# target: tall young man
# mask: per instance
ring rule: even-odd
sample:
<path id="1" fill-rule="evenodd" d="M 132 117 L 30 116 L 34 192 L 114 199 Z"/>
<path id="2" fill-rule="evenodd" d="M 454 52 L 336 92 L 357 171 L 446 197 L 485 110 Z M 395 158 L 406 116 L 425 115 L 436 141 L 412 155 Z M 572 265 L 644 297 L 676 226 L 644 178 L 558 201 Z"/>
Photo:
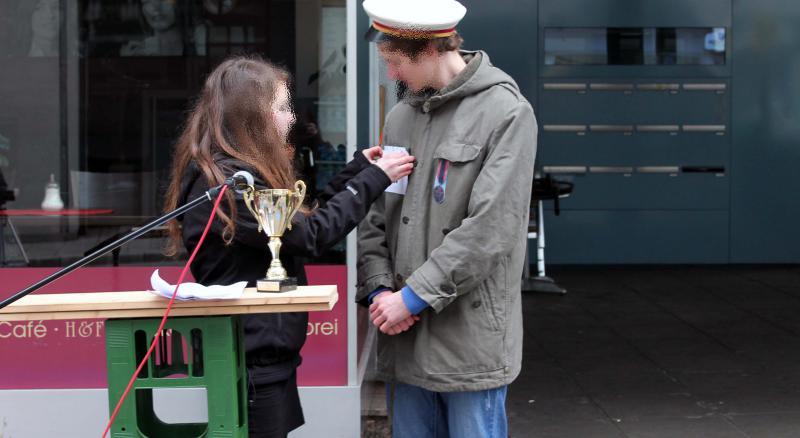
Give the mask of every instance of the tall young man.
<path id="1" fill-rule="evenodd" d="M 383 134 L 383 144 L 404 147 L 418 160 L 404 193 L 387 192 L 375 205 L 361 226 L 359 236 L 359 301 L 370 304 L 370 319 L 380 330 L 378 353 L 379 374 L 389 382 L 387 394 L 395 437 L 506 437 L 505 390 L 520 372 L 522 353 L 521 276 L 525 255 L 530 195 L 536 147 L 537 127 L 533 111 L 512 78 L 491 64 L 485 52 L 459 50 L 463 40 L 454 29 L 467 10 L 455 0 L 365 0 L 363 6 L 373 23 L 366 37 L 377 44 L 389 76 L 402 84 L 406 95 L 388 114 Z"/>

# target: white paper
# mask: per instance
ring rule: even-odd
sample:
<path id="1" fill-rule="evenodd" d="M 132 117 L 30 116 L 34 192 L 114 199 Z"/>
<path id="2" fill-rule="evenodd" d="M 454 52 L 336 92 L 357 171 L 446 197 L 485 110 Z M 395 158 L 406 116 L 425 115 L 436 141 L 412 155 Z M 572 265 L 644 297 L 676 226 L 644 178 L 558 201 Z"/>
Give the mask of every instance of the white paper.
<path id="1" fill-rule="evenodd" d="M 394 193 L 402 195 L 405 195 L 407 189 L 408 181 L 408 176 L 402 178 L 396 182 L 392 183 L 385 191 L 390 193 Z M 398 146 L 382 146 L 384 154 L 396 154 L 409 155 L 408 151 L 406 148 Z"/>
<path id="2" fill-rule="evenodd" d="M 181 300 L 212 299 L 233 299 L 241 297 L 246 286 L 246 280 L 229 285 L 219 285 L 205 286 L 197 283 L 185 282 L 180 285 L 176 299 Z M 152 293 L 167 298 L 171 299 L 174 292 L 175 286 L 168 283 L 159 276 L 158 269 L 156 269 L 151 276 Z"/>

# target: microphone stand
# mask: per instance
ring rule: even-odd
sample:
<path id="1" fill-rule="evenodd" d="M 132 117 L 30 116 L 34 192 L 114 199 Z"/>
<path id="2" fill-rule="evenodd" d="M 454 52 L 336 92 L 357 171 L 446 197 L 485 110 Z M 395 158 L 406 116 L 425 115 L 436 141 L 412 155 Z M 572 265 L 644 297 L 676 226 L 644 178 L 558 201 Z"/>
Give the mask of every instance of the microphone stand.
<path id="1" fill-rule="evenodd" d="M 205 194 L 186 204 L 121 237 L 115 241 L 91 253 L 34 284 L 6 299 L 0 302 L 0 310 L 36 290 L 50 283 L 74 270 L 87 264 L 130 241 L 135 239 L 145 234 L 151 230 L 157 227 L 205 202 L 213 202 L 218 195 L 223 186 L 235 186 L 236 182 L 230 178 L 222 185 L 211 188 Z"/>

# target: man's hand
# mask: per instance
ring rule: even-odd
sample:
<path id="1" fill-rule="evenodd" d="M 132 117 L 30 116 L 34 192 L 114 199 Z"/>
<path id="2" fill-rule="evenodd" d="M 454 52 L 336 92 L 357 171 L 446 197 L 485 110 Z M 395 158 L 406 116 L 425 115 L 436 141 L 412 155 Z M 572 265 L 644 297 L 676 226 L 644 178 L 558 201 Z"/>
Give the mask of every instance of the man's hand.
<path id="1" fill-rule="evenodd" d="M 398 334 L 408 330 L 415 322 L 419 320 L 419 317 L 410 313 L 403 300 L 401 293 L 385 291 L 374 297 L 373 302 L 370 306 L 370 319 L 374 325 L 380 329 L 383 333 L 390 335 Z"/>

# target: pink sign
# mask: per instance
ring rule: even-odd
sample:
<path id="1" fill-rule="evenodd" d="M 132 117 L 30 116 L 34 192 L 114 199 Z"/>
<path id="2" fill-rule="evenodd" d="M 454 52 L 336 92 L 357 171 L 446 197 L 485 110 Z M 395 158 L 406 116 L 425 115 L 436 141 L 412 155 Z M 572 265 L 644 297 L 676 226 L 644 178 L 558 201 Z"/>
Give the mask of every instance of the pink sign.
<path id="1" fill-rule="evenodd" d="M 106 367 L 104 329 L 104 321 L 96 319 L 85 320 L 0 322 L 0 389 L 47 389 L 106 388 Z M 299 371 L 299 384 L 303 386 L 345 386 L 347 379 L 347 324 L 346 295 L 341 297 L 331 312 L 312 312 L 309 317 L 308 340 L 302 352 L 304 362 Z M 143 290 L 149 289 L 149 279 L 154 267 L 125 267 L 80 268 L 35 293 L 96 292 Z M 8 297 L 52 273 L 59 268 L 1 268 L 0 273 L 0 300 Z M 341 295 L 346 289 L 346 267 L 342 265 L 307 266 L 306 272 L 310 284 L 336 284 Z M 172 282 L 177 281 L 182 267 L 160 267 L 159 271 L 162 277 Z"/>
<path id="2" fill-rule="evenodd" d="M 347 327 L 348 323 L 347 314 L 347 273 L 345 265 L 309 265 L 305 267 L 309 284 L 336 284 L 339 292 L 339 299 L 331 311 L 325 312 L 309 312 L 308 338 L 302 352 L 303 362 L 298 371 L 298 385 L 303 386 L 343 386 L 347 384 Z"/>

